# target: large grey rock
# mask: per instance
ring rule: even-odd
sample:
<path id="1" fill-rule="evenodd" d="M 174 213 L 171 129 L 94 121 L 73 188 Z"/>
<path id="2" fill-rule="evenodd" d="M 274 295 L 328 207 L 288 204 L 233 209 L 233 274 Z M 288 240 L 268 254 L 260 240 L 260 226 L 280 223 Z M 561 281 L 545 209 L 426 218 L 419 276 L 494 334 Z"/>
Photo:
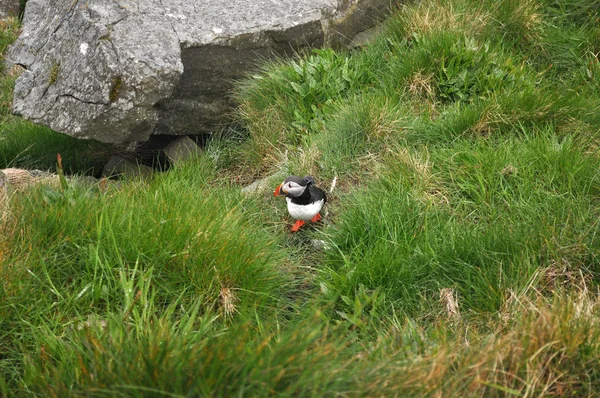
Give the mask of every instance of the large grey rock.
<path id="1" fill-rule="evenodd" d="M 142 141 L 152 134 L 187 134 L 210 132 L 227 121 L 227 114 L 234 105 L 229 95 L 233 80 L 241 77 L 263 60 L 275 54 L 291 55 L 303 47 L 346 44 L 358 33 L 373 25 L 392 0 L 217 0 L 200 2 L 187 0 L 29 0 L 26 6 L 23 31 L 9 55 L 11 62 L 24 66 L 25 70 L 16 82 L 13 111 L 31 120 L 76 137 L 115 143 Z"/>

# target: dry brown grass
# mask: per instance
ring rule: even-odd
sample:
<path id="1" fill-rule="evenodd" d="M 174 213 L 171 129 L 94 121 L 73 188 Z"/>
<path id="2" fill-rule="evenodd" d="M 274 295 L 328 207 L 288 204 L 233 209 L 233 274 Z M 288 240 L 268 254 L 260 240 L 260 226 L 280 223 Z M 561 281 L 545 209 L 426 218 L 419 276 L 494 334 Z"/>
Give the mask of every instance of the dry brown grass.
<path id="1" fill-rule="evenodd" d="M 489 11 L 485 10 L 483 6 L 478 9 L 472 9 L 467 2 L 456 7 L 449 2 L 440 0 L 435 1 L 421 2 L 417 5 L 412 5 L 406 8 L 405 18 L 407 38 L 411 37 L 413 33 L 423 34 L 438 31 L 467 31 L 475 35 L 483 32 L 489 22 L 491 15 Z"/>
<path id="2" fill-rule="evenodd" d="M 12 209 L 11 200 L 12 195 L 7 186 L 3 184 L 3 180 L 0 178 L 0 287 L 4 294 L 9 295 L 13 293 L 16 285 L 13 281 L 18 280 L 22 280 L 27 277 L 25 270 L 18 266 L 15 262 L 10 260 L 12 248 L 11 241 L 17 234 L 25 235 L 25 230 L 17 230 L 17 225 L 15 211 Z"/>
<path id="3" fill-rule="evenodd" d="M 452 320 L 460 319 L 460 314 L 459 309 L 458 298 L 456 293 L 454 289 L 448 288 L 444 288 L 440 290 L 440 302 L 444 307 L 446 311 L 447 317 Z"/>
<path id="4" fill-rule="evenodd" d="M 367 123 L 364 127 L 365 130 L 369 139 L 384 139 L 393 135 L 401 134 L 403 124 L 402 122 L 404 118 L 400 110 L 387 98 L 383 104 L 375 103 L 368 107 L 366 118 Z"/>
<path id="5" fill-rule="evenodd" d="M 549 266 L 541 270 L 540 289 L 547 291 L 554 291 L 558 289 L 565 289 L 565 288 L 577 291 L 585 291 L 592 281 L 593 276 L 588 272 L 583 272 L 581 265 L 573 266 L 566 257 L 560 260 L 553 260 Z"/>
<path id="6" fill-rule="evenodd" d="M 236 302 L 240 300 L 236 297 L 231 289 L 227 287 L 221 287 L 219 295 L 219 302 L 220 308 L 225 317 L 229 318 L 233 316 L 237 311 Z"/>
<path id="7" fill-rule="evenodd" d="M 411 152 L 405 148 L 401 148 L 394 152 L 394 156 L 396 160 L 405 165 L 409 166 L 424 184 L 426 185 L 430 183 L 432 179 L 432 170 L 429 156 L 426 152 L 424 155 Z"/>
<path id="8" fill-rule="evenodd" d="M 313 143 L 309 147 L 300 148 L 292 154 L 288 154 L 288 160 L 290 157 L 294 158 L 295 167 L 300 170 L 301 170 L 304 175 L 318 176 L 320 172 L 319 167 L 319 160 L 322 155 L 322 151 L 318 146 Z"/>
<path id="9" fill-rule="evenodd" d="M 487 3 L 481 2 L 480 6 L 473 9 L 473 3 L 466 1 L 449 2 L 440 0 L 421 2 L 415 5 L 406 6 L 404 10 L 404 31 L 407 39 L 411 40 L 414 32 L 420 35 L 443 31 L 465 32 L 474 38 L 483 35 L 489 28 L 518 32 L 522 35 L 521 39 L 528 42 L 537 42 L 543 33 L 543 20 L 540 2 L 533 0 L 509 0 Z"/>
<path id="10" fill-rule="evenodd" d="M 408 78 L 405 86 L 408 94 L 412 100 L 412 111 L 415 115 L 426 114 L 433 116 L 438 114 L 438 108 L 439 102 L 436 95 L 436 90 L 435 86 L 436 82 L 436 76 L 432 73 L 426 74 L 419 71 Z"/>
<path id="11" fill-rule="evenodd" d="M 494 103 L 483 110 L 477 122 L 474 126 L 470 128 L 470 132 L 474 135 L 479 136 L 486 138 L 490 137 L 500 122 L 502 117 L 500 107 L 498 104 Z"/>
<path id="12" fill-rule="evenodd" d="M 250 134 L 250 139 L 241 144 L 243 148 L 243 159 L 237 159 L 235 166 L 231 170 L 230 176 L 239 183 L 248 183 L 257 177 L 266 175 L 280 165 L 283 147 L 281 143 L 288 143 L 291 132 L 289 123 L 282 119 L 281 111 L 277 105 L 271 105 L 269 109 L 257 109 L 249 103 L 241 103 L 238 109 L 238 117 L 245 121 L 245 125 Z M 244 178 L 250 176 L 250 180 Z"/>
<path id="13" fill-rule="evenodd" d="M 505 21 L 505 25 L 509 24 L 514 26 L 503 26 L 505 28 L 521 33 L 520 39 L 528 43 L 539 42 L 543 31 L 543 19 L 540 2 L 536 0 L 506 0 L 497 3 L 497 8 L 503 7 L 510 10 L 510 19 Z M 502 10 L 495 9 L 494 13 L 501 13 Z"/>
<path id="14" fill-rule="evenodd" d="M 395 164 L 400 165 L 409 170 L 410 176 L 411 177 L 414 196 L 424 203 L 435 205 L 447 205 L 450 203 L 449 196 L 445 187 L 433 171 L 433 166 L 428 151 L 424 148 L 420 153 L 412 152 L 403 146 L 395 149 L 388 149 L 388 155 Z"/>
<path id="15" fill-rule="evenodd" d="M 414 74 L 408 79 L 407 84 L 409 93 L 416 99 L 424 100 L 432 102 L 435 102 L 435 77 L 433 73 L 425 74 L 419 71 Z"/>
<path id="16" fill-rule="evenodd" d="M 35 176 L 25 169 L 9 168 L 1 170 L 6 177 L 9 189 L 16 191 L 23 191 L 37 184 L 45 184 L 58 189 L 60 185 L 59 176 L 48 173 L 44 173 L 39 176 Z"/>
<path id="17" fill-rule="evenodd" d="M 600 317 L 600 301 L 598 295 L 585 290 L 571 295 L 558 295 L 548 298 L 539 295 L 533 300 L 528 295 L 510 296 L 508 305 L 507 324 L 501 320 L 497 330 L 488 334 L 468 330 L 469 324 L 452 315 L 452 329 L 457 331 L 452 338 L 441 343 L 439 347 L 428 352 L 416 353 L 409 365 L 400 363 L 396 367 L 375 369 L 373 378 L 369 384 L 370 391 L 375 394 L 392 387 L 410 394 L 424 394 L 434 396 L 467 396 L 471 397 L 512 396 L 532 397 L 537 396 L 581 396 L 594 391 L 592 386 L 593 380 L 582 377 L 598 369 L 600 349 L 600 329 L 598 325 Z M 441 292 L 443 303 L 448 306 L 454 296 L 449 288 Z M 457 309 L 453 307 L 449 314 L 459 313 Z M 426 333 L 422 330 L 416 333 Z"/>
<path id="18" fill-rule="evenodd" d="M 8 191 L 5 187 L 1 186 L 1 180 L 0 182 L 0 250 L 0 274 L 1 272 L 4 258 L 6 255 L 9 248 L 7 244 L 8 238 L 13 232 L 11 227 L 12 222 L 11 217 L 9 197 Z"/>

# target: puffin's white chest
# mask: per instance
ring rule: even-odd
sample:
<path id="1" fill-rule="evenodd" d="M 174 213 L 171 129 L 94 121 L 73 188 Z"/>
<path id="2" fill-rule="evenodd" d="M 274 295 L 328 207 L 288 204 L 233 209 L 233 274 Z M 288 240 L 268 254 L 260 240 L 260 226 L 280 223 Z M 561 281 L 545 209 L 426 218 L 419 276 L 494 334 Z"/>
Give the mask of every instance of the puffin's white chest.
<path id="1" fill-rule="evenodd" d="M 302 205 L 294 204 L 290 198 L 286 197 L 288 211 L 291 217 L 297 220 L 309 221 L 310 220 L 319 213 L 325 201 L 323 200 L 316 201 L 307 205 Z"/>

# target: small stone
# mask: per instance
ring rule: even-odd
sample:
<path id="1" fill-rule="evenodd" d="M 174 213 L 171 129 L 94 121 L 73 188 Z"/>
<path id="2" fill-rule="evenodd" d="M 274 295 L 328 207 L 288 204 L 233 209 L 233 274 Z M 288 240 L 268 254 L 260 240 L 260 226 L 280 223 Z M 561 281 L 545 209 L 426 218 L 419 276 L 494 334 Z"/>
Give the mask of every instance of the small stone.
<path id="1" fill-rule="evenodd" d="M 311 242 L 312 247 L 316 250 L 327 250 L 330 248 L 328 244 L 323 240 L 316 239 L 312 239 Z"/>
<path id="2" fill-rule="evenodd" d="M 0 192 L 6 192 L 8 189 L 8 184 L 9 184 L 7 176 L 5 175 L 3 171 L 0 171 Z"/>
<path id="3" fill-rule="evenodd" d="M 153 174 L 152 168 L 144 165 L 135 163 L 117 156 L 112 156 L 103 168 L 102 176 L 106 177 L 117 176 L 123 176 L 128 178 L 145 177 Z"/>
<path id="4" fill-rule="evenodd" d="M 501 172 L 501 174 L 504 176 L 510 176 L 515 175 L 518 173 L 518 169 L 512 165 L 507 165 Z"/>
<path id="5" fill-rule="evenodd" d="M 382 26 L 379 25 L 361 32 L 354 36 L 352 40 L 348 45 L 349 48 L 356 48 L 363 47 L 372 42 L 373 42 L 377 35 L 382 30 Z"/>
<path id="6" fill-rule="evenodd" d="M 172 163 L 177 164 L 192 158 L 199 156 L 202 152 L 201 148 L 197 145 L 195 141 L 185 135 L 184 137 L 179 138 L 172 142 L 163 150 L 166 155 Z"/>
<path id="7" fill-rule="evenodd" d="M 246 186 L 241 189 L 242 193 L 247 195 L 270 188 L 270 187 L 275 188 L 272 183 L 273 180 L 279 178 L 283 181 L 284 177 L 282 172 L 278 172 L 268 176 L 261 179 L 255 181 L 249 185 Z"/>
<path id="8" fill-rule="evenodd" d="M 14 168 L 8 168 L 2 170 L 2 171 L 6 178 L 6 180 L 10 189 L 19 190 L 26 188 L 33 184 L 36 180 L 27 170 Z"/>
<path id="9" fill-rule="evenodd" d="M 243 194 L 250 194 L 257 191 L 258 190 L 266 184 L 267 180 L 266 178 L 264 179 L 260 179 L 255 181 L 249 185 L 242 188 L 241 190 Z"/>
<path id="10" fill-rule="evenodd" d="M 51 178 L 56 175 L 47 171 L 46 171 L 34 169 L 35 170 L 28 170 L 29 175 L 35 179 L 44 179 Z"/>

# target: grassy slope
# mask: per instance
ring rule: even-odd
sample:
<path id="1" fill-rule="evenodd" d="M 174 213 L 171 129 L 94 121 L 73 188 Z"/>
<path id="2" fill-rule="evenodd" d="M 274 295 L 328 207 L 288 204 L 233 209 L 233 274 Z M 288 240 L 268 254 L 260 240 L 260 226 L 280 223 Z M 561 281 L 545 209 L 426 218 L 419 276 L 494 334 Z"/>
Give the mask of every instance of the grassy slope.
<path id="1" fill-rule="evenodd" d="M 273 63 L 239 85 L 240 120 L 250 135 L 245 141 L 214 140 L 202 158 L 146 181 L 134 181 L 119 188 L 41 187 L 13 198 L 3 220 L 0 304 L 0 392 L 45 395 L 273 395 L 409 395 L 487 396 L 594 395 L 600 388 L 599 300 L 596 294 L 600 249 L 597 237 L 600 182 L 597 169 L 600 120 L 598 3 L 579 0 L 514 1 L 428 0 L 400 8 L 372 45 L 353 52 L 316 51 L 298 60 Z M 237 183 L 275 172 L 314 175 L 324 188 L 337 176 L 323 226 L 289 236 L 284 204 L 273 199 L 268 188 L 244 198 Z M 316 251 L 310 239 L 323 239 L 329 248 Z M 24 130 L 16 129 L 5 138 L 16 140 Z"/>

